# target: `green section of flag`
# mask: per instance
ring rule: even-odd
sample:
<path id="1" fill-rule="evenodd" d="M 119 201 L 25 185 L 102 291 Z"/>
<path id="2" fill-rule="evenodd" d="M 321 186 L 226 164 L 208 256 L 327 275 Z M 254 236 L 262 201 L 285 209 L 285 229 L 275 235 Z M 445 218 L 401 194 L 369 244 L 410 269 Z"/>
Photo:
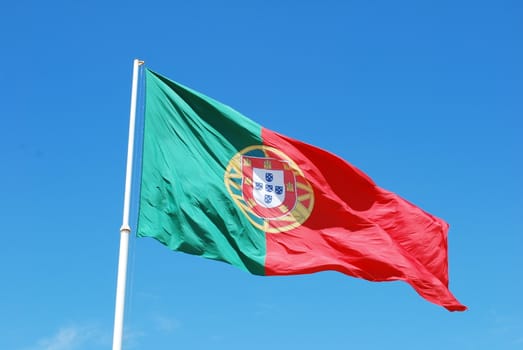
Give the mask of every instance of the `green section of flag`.
<path id="1" fill-rule="evenodd" d="M 171 249 L 226 262 L 256 274 L 264 274 L 265 246 L 265 233 L 254 228 L 231 198 L 224 184 L 224 172 L 231 158 L 239 151 L 248 146 L 261 144 L 261 127 L 226 105 L 176 83 L 149 70 L 145 70 L 146 79 L 145 119 L 139 216 L 137 235 L 141 237 L 153 237 Z"/>

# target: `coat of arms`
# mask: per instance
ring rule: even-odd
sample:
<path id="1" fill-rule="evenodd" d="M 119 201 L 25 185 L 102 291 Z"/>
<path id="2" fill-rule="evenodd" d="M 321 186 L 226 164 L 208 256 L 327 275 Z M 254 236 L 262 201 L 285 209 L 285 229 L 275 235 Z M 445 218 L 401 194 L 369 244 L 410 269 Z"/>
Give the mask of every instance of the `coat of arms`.
<path id="1" fill-rule="evenodd" d="M 296 163 L 280 150 L 267 146 L 261 145 L 247 147 L 235 155 L 228 164 L 224 177 L 224 183 L 229 193 L 236 204 L 254 226 L 268 233 L 277 233 L 286 231 L 299 226 L 310 216 L 314 205 L 314 193 L 311 186 Z"/>

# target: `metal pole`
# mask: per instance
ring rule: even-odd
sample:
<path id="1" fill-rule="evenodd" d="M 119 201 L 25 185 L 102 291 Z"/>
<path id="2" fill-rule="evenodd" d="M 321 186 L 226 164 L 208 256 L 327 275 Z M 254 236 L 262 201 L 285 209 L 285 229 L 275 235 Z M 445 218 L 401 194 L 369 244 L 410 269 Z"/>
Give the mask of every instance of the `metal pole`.
<path id="1" fill-rule="evenodd" d="M 144 62 L 135 58 L 133 66 L 133 72 L 131 98 L 130 116 L 127 161 L 124 199 L 123 218 L 123 222 L 120 231 L 120 242 L 118 268 L 117 281 L 115 311 L 113 339 L 113 350 L 122 350 L 123 327 L 126 281 L 128 253 L 129 239 L 131 230 L 129 224 L 130 201 L 131 191 L 132 170 L 136 112 L 138 76 L 139 68 Z"/>

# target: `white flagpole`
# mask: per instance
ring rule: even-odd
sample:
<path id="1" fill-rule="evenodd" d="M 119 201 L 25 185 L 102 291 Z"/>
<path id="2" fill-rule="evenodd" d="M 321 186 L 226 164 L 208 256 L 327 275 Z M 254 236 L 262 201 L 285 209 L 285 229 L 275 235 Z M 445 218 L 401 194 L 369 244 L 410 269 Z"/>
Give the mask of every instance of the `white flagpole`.
<path id="1" fill-rule="evenodd" d="M 120 231 L 120 242 L 118 268 L 117 281 L 115 311 L 113 339 L 113 350 L 122 350 L 123 326 L 126 282 L 128 254 L 129 238 L 131 230 L 129 224 L 130 201 L 133 157 L 136 111 L 139 66 L 145 62 L 135 59 L 133 66 L 133 72 L 131 98 L 130 115 L 127 161 L 124 199 L 123 218 L 123 222 Z"/>

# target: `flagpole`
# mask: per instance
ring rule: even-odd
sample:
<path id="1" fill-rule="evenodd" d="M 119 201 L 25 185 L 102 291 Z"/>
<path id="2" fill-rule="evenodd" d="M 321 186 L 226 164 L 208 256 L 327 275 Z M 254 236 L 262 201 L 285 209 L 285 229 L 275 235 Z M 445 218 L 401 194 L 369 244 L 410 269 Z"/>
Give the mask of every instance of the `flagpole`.
<path id="1" fill-rule="evenodd" d="M 129 128 L 128 145 L 125 186 L 124 199 L 123 218 L 122 225 L 120 229 L 120 242 L 116 292 L 115 315 L 114 320 L 113 343 L 112 350 L 121 350 L 122 346 L 125 297 L 126 281 L 128 254 L 129 238 L 131 230 L 129 223 L 130 202 L 133 158 L 136 111 L 138 78 L 139 68 L 144 62 L 135 58 L 133 65 L 133 70 Z"/>

